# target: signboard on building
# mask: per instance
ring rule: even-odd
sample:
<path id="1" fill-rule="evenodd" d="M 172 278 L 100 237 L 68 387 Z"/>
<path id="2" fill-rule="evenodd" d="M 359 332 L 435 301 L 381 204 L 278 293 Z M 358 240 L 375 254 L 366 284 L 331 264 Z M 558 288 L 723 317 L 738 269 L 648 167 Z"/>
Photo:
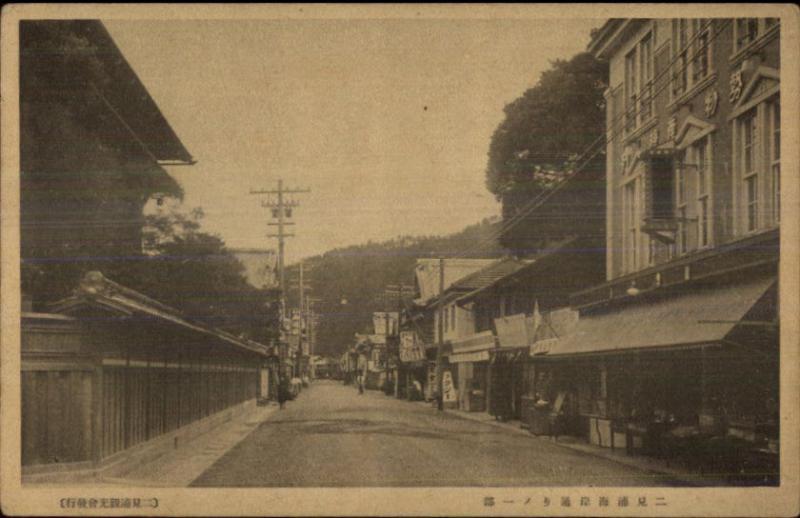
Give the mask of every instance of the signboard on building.
<path id="1" fill-rule="evenodd" d="M 425 393 L 426 399 L 433 399 L 438 391 L 438 386 L 436 372 L 436 368 L 434 363 L 428 363 L 428 371 L 427 373 L 428 381 L 425 387 Z"/>
<path id="2" fill-rule="evenodd" d="M 442 383 L 443 401 L 446 403 L 457 402 L 457 393 L 456 388 L 454 384 L 452 374 L 450 370 L 444 370 L 442 374 Z"/>
<path id="3" fill-rule="evenodd" d="M 522 347 L 530 345 L 533 341 L 532 334 L 529 336 L 531 330 L 528 324 L 528 317 L 523 313 L 499 318 L 494 320 L 500 347 Z"/>
<path id="4" fill-rule="evenodd" d="M 398 312 L 373 312 L 373 318 L 374 334 L 383 335 L 388 334 L 393 336 L 396 332 L 397 328 Z"/>
<path id="5" fill-rule="evenodd" d="M 411 362 L 423 360 L 425 359 L 425 353 L 422 342 L 417 339 L 417 334 L 413 331 L 402 331 L 400 334 L 400 345 L 399 350 L 400 360 L 403 362 Z"/>

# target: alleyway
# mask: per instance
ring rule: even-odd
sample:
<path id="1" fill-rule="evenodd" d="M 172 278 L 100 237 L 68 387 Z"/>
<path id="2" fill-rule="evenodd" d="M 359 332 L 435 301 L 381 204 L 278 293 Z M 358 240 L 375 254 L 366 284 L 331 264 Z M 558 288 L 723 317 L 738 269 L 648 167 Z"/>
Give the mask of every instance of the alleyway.
<path id="1" fill-rule="evenodd" d="M 428 405 L 397 400 L 374 390 L 359 396 L 353 387 L 330 381 L 318 381 L 284 410 L 276 413 L 193 482 L 193 486 L 305 487 L 324 486 L 534 486 L 554 485 L 573 486 L 640 486 L 671 485 L 669 480 L 610 461 L 572 451 L 546 441 L 502 431 L 495 427 L 439 413 Z"/>

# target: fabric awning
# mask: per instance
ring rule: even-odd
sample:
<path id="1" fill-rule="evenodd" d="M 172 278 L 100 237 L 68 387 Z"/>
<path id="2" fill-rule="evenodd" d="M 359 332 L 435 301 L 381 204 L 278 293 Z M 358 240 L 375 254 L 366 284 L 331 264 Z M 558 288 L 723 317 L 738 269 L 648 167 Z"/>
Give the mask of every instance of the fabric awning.
<path id="1" fill-rule="evenodd" d="M 600 353 L 609 353 L 656 348 L 719 343 L 776 282 L 774 277 L 724 287 L 712 286 L 698 287 L 695 291 L 666 299 L 644 302 L 624 307 L 614 312 L 583 316 L 579 319 L 574 333 L 533 347 L 531 353 L 548 357 Z"/>
<path id="2" fill-rule="evenodd" d="M 488 331 L 479 332 L 460 339 L 451 343 L 453 354 L 460 354 L 470 352 L 485 351 L 496 347 L 496 338 L 491 330 L 486 330 Z"/>
<path id="3" fill-rule="evenodd" d="M 454 353 L 449 355 L 449 363 L 469 362 L 473 362 L 488 361 L 490 358 L 490 354 L 488 350 L 483 351 L 474 352 L 458 353 Z"/>
<path id="4" fill-rule="evenodd" d="M 495 327 L 497 331 L 497 337 L 500 347 L 525 347 L 529 345 L 533 342 L 535 331 L 535 326 L 533 317 L 528 317 L 523 313 L 501 317 L 494 319 Z"/>

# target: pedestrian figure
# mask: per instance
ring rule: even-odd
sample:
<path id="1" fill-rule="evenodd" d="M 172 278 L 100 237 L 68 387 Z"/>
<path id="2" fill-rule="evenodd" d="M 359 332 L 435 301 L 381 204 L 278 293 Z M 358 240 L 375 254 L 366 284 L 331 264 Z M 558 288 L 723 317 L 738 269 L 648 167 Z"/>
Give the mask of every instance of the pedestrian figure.
<path id="1" fill-rule="evenodd" d="M 278 400 L 280 407 L 280 409 L 284 409 L 285 403 L 289 397 L 289 389 L 288 382 L 285 376 L 281 376 L 279 380 L 278 393 Z"/>

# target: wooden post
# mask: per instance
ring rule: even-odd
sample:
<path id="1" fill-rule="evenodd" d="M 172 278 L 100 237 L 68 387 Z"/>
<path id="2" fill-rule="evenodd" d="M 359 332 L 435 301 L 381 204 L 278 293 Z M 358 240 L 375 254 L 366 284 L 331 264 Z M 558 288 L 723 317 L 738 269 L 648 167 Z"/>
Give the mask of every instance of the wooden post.
<path id="1" fill-rule="evenodd" d="M 103 446 L 103 439 L 105 435 L 103 413 L 104 389 L 103 376 L 102 353 L 96 360 L 92 388 L 92 455 L 92 459 L 96 466 L 102 460 Z"/>
<path id="2" fill-rule="evenodd" d="M 167 407 L 168 403 L 167 392 L 168 391 L 167 382 L 170 379 L 168 367 L 168 356 L 167 349 L 163 348 L 164 360 L 164 367 L 159 378 L 160 380 L 160 386 L 162 398 L 162 401 L 161 433 L 165 433 L 168 431 L 167 412 Z"/>
<path id="3" fill-rule="evenodd" d="M 146 394 L 144 418 L 145 420 L 145 428 L 144 439 L 148 441 L 151 437 L 151 429 L 152 425 L 151 420 L 151 410 L 152 406 L 151 402 L 152 394 L 152 376 L 151 361 L 152 351 L 148 348 L 152 346 L 148 344 L 146 367 Z"/>
<path id="4" fill-rule="evenodd" d="M 129 343 L 126 343 L 125 350 L 125 360 L 123 390 L 124 390 L 123 399 L 122 419 L 123 433 L 123 440 L 122 449 L 126 449 L 130 446 L 131 436 L 130 430 L 132 418 L 131 413 L 130 362 L 130 347 Z"/>
<path id="5" fill-rule="evenodd" d="M 183 348 L 182 343 L 179 347 L 178 364 L 177 388 L 176 409 L 177 420 L 176 425 L 176 429 L 179 429 L 181 427 L 182 419 L 182 404 L 181 400 L 182 390 L 182 370 Z"/>
<path id="6" fill-rule="evenodd" d="M 700 349 L 701 361 L 701 389 L 700 412 L 704 414 L 707 410 L 707 383 L 706 376 L 707 378 L 706 367 L 706 347 L 702 345 Z"/>
<path id="7" fill-rule="evenodd" d="M 435 373 L 436 371 L 437 397 L 437 407 L 441 412 L 444 408 L 443 403 L 443 390 L 442 375 L 443 367 L 442 363 L 443 359 L 443 347 L 444 343 L 443 339 L 444 325 L 443 327 L 444 311 L 444 258 L 439 258 L 439 298 L 437 302 L 438 320 L 438 334 Z"/>

